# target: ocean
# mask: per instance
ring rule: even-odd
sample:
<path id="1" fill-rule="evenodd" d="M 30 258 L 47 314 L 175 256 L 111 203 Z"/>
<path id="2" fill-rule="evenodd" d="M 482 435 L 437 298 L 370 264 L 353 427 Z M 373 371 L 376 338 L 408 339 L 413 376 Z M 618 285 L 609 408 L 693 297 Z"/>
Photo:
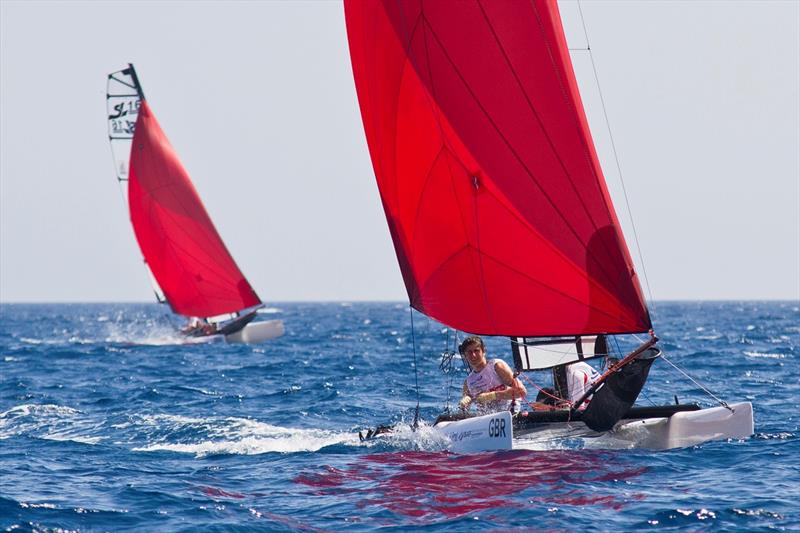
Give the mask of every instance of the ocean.
<path id="1" fill-rule="evenodd" d="M 274 303 L 261 318 L 284 320 L 287 334 L 265 344 L 183 343 L 174 333 L 179 322 L 156 304 L 0 304 L 0 528 L 9 531 L 328 531 L 417 530 L 436 531 L 503 530 L 800 530 L 800 447 L 797 406 L 800 395 L 800 302 L 661 302 L 650 308 L 665 356 L 726 402 L 752 401 L 756 432 L 751 438 L 710 442 L 692 447 L 662 451 L 608 447 L 589 439 L 565 439 L 544 444 L 538 449 L 466 455 L 452 454 L 424 423 L 417 433 L 410 430 L 418 395 L 422 420 L 430 422 L 449 403 L 457 403 L 464 371 L 458 359 L 442 372 L 440 354 L 453 345 L 453 332 L 415 312 L 413 338 L 409 308 L 403 303 Z M 718 405 L 710 396 L 663 361 L 656 361 L 638 403 L 645 405 L 695 401 L 704 406 Z M 392 438 L 361 444 L 357 431 L 385 423 L 399 423 L 400 430 Z M 490 355 L 512 362 L 508 339 L 488 339 Z"/>

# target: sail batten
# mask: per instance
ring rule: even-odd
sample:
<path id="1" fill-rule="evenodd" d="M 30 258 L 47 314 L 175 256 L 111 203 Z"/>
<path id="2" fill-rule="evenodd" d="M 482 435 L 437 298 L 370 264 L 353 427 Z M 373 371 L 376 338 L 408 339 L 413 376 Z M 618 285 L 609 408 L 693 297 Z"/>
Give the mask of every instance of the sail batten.
<path id="1" fill-rule="evenodd" d="M 454 328 L 477 333 L 514 336 L 639 332 L 650 329 L 649 315 L 605 183 L 585 117 L 555 1 L 493 2 L 434 0 L 407 2 L 345 0 L 345 11 L 354 77 L 372 162 L 410 302 L 418 310 Z"/>
<path id="2" fill-rule="evenodd" d="M 236 264 L 213 224 L 189 176 L 156 119 L 144 96 L 133 66 L 109 75 L 108 96 L 109 133 L 119 181 L 127 181 L 127 197 L 131 222 L 146 265 L 153 279 L 157 295 L 162 294 L 174 313 L 196 317 L 212 317 L 237 313 L 263 304 Z M 132 88 L 137 94 L 129 94 Z"/>

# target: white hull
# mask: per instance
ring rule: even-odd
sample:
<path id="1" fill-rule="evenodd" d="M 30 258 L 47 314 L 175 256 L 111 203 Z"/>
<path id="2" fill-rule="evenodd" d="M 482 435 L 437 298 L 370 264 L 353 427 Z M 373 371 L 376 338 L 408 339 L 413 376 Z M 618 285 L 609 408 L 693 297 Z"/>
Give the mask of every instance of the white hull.
<path id="1" fill-rule="evenodd" d="M 228 343 L 256 344 L 282 336 L 285 332 L 284 324 L 282 320 L 268 320 L 268 321 L 249 322 L 244 328 L 234 333 L 223 336 Z"/>
<path id="2" fill-rule="evenodd" d="M 754 434 L 753 410 L 750 402 L 741 402 L 730 405 L 730 410 L 724 407 L 718 407 L 677 413 L 668 418 L 653 418 L 628 422 L 618 425 L 613 431 L 614 437 L 635 441 L 638 447 L 653 449 L 667 449 L 694 446 L 711 440 L 738 439 L 746 438 Z"/>
<path id="3" fill-rule="evenodd" d="M 457 453 L 470 453 L 486 451 L 505 450 L 512 450 L 512 439 L 513 431 L 511 414 L 508 410 L 486 415 L 469 418 L 465 420 L 441 422 L 434 427 L 451 441 L 450 450 Z"/>
<path id="4" fill-rule="evenodd" d="M 651 418 L 623 421 L 617 424 L 613 430 L 603 434 L 592 431 L 581 422 L 547 423 L 518 435 L 514 434 L 510 424 L 510 412 L 500 412 L 464 420 L 441 422 L 434 426 L 452 441 L 451 450 L 458 453 L 518 449 L 528 449 L 563 438 L 607 438 L 618 446 L 652 449 L 668 449 L 692 446 L 714 440 L 747 438 L 753 434 L 754 430 L 752 405 L 747 401 L 730 405 L 730 409 L 719 407 L 676 413 L 668 418 Z M 508 417 L 505 426 L 507 438 L 497 438 L 497 420 L 504 415 Z M 495 419 L 492 428 L 488 425 Z"/>

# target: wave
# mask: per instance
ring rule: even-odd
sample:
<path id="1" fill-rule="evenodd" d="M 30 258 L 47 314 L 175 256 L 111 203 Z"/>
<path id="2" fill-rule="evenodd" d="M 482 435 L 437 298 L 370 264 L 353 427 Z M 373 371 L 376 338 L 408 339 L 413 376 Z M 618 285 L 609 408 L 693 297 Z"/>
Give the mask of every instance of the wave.
<path id="1" fill-rule="evenodd" d="M 286 428 L 248 419 L 232 417 L 216 417 L 202 418 L 160 414 L 142 416 L 139 421 L 140 425 L 151 428 L 149 438 L 156 440 L 143 446 L 137 446 L 132 450 L 142 452 L 165 451 L 194 454 L 199 457 L 217 454 L 252 455 L 268 453 L 283 453 L 314 452 L 326 447 L 339 444 L 348 445 L 356 445 L 359 441 L 355 433 L 317 429 Z"/>
<path id="2" fill-rule="evenodd" d="M 781 359 L 787 358 L 785 354 L 775 353 L 766 353 L 751 351 L 745 351 L 743 352 L 747 357 L 758 358 Z"/>
<path id="3" fill-rule="evenodd" d="M 103 441 L 106 437 L 91 435 L 98 428 L 78 410 L 70 407 L 52 404 L 23 404 L 0 413 L 0 440 L 22 435 L 44 440 L 77 442 L 83 444 L 96 444 Z"/>

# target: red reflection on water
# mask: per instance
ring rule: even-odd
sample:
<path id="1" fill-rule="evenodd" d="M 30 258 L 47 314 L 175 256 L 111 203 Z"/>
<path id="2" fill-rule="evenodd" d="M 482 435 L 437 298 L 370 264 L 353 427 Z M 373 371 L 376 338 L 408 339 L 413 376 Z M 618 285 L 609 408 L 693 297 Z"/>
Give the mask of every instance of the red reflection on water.
<path id="1" fill-rule="evenodd" d="M 213 497 L 219 497 L 228 498 L 241 499 L 245 498 L 245 495 L 235 492 L 231 492 L 223 490 L 218 488 L 207 486 L 200 486 L 199 488 L 203 494 Z"/>
<path id="2" fill-rule="evenodd" d="M 342 469 L 326 466 L 322 472 L 300 474 L 294 482 L 314 488 L 313 495 L 328 496 L 339 494 L 358 495 L 358 507 L 377 505 L 406 516 L 417 517 L 433 514 L 450 518 L 500 507 L 511 508 L 532 504 L 555 505 L 591 505 L 619 509 L 632 499 L 643 499 L 643 495 L 626 495 L 623 502 L 615 494 L 597 494 L 604 489 L 597 484 L 634 478 L 647 471 L 644 467 L 626 468 L 614 463 L 619 457 L 609 453 L 583 451 L 579 452 L 561 451 L 537 452 L 517 451 L 468 455 L 455 455 L 445 452 L 414 452 L 386 453 L 362 456 L 361 460 Z M 520 493 L 533 488 L 533 493 L 522 498 Z"/>
<path id="3" fill-rule="evenodd" d="M 320 532 L 324 530 L 306 524 L 290 516 L 280 514 L 261 509 L 254 507 L 248 509 L 254 517 L 285 525 L 290 529 L 294 531 L 307 531 Z M 246 495 L 237 492 L 227 491 L 219 488 L 208 486 L 198 486 L 197 488 L 205 495 L 215 498 L 224 498 L 243 499 L 247 497 Z M 254 493 L 248 496 L 263 496 L 265 494 Z"/>

